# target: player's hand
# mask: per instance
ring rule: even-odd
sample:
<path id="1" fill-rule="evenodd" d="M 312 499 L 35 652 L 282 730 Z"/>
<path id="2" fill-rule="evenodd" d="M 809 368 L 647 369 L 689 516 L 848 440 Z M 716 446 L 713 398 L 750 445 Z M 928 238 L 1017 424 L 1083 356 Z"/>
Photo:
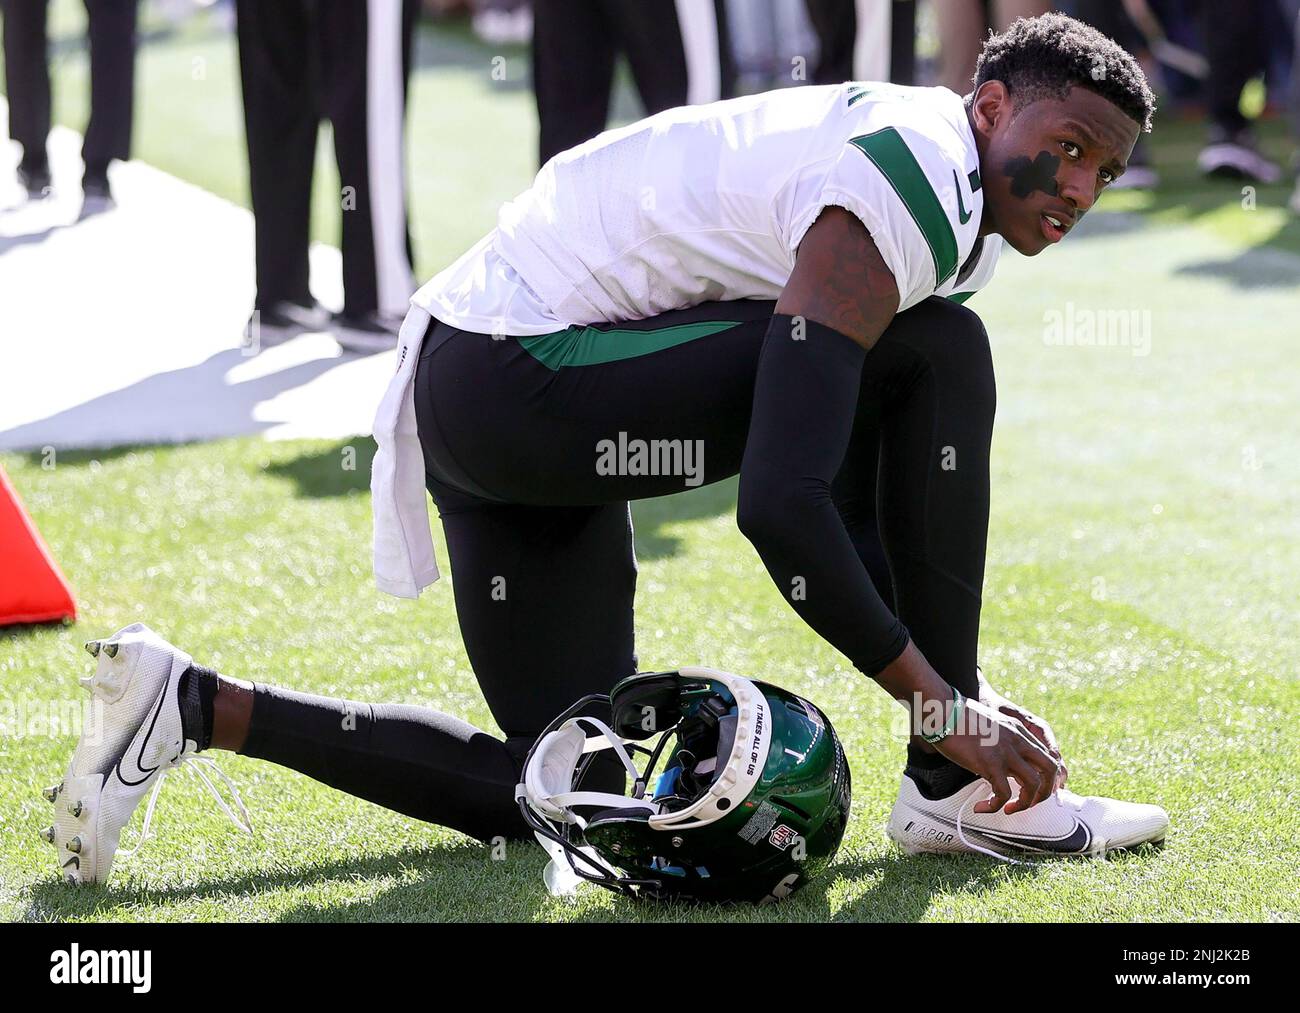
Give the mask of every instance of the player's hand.
<path id="1" fill-rule="evenodd" d="M 1056 735 L 1048 722 L 1028 709 L 1016 704 L 995 690 L 984 676 L 982 671 L 978 671 L 980 698 L 981 702 L 1005 715 L 1015 718 L 1037 739 L 1060 766 L 1060 773 L 1056 787 L 1064 787 L 1068 778 L 1068 769 L 1063 759 Z"/>
<path id="2" fill-rule="evenodd" d="M 1025 810 L 1051 796 L 1056 787 L 1060 772 L 1059 760 L 1048 752 L 1040 740 L 1018 719 L 982 702 L 966 698 L 965 714 L 952 734 L 935 744 L 935 748 L 948 759 L 986 779 L 993 788 L 993 796 L 974 805 L 975 812 L 988 813 L 1004 809 L 1009 814 Z M 1013 778 L 1020 786 L 1018 794 L 1010 782 Z"/>

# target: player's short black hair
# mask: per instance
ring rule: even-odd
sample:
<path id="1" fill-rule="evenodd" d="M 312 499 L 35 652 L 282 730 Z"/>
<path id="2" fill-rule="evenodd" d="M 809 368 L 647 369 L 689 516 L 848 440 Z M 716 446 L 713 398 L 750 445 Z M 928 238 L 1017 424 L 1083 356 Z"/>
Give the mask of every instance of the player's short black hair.
<path id="1" fill-rule="evenodd" d="M 976 89 L 989 80 L 1001 81 L 1017 102 L 1030 102 L 1045 98 L 1063 99 L 1071 86 L 1083 87 L 1102 96 L 1139 124 L 1144 131 L 1149 131 L 1156 102 L 1145 75 L 1133 56 L 1106 35 L 1080 21 L 1060 13 L 1048 13 L 1033 18 L 1016 20 L 1003 34 L 990 34 L 978 59 L 973 82 Z"/>

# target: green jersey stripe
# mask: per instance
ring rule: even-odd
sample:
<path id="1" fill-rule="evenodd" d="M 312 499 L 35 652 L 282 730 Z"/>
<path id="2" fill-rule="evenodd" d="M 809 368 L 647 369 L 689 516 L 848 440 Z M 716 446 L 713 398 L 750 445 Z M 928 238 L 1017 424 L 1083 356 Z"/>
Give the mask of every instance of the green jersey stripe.
<path id="1" fill-rule="evenodd" d="M 946 212 L 916 159 L 895 127 L 887 127 L 870 134 L 854 138 L 849 142 L 861 150 L 878 168 L 898 195 L 920 229 L 930 250 L 935 268 L 936 286 L 943 284 L 957 269 L 958 249 L 956 238 Z"/>
<path id="2" fill-rule="evenodd" d="M 654 329 L 603 329 L 575 326 L 549 334 L 515 338 L 525 350 L 546 367 L 554 371 L 567 367 L 595 365 L 640 357 L 724 331 L 738 325 L 738 321 L 703 321 Z"/>

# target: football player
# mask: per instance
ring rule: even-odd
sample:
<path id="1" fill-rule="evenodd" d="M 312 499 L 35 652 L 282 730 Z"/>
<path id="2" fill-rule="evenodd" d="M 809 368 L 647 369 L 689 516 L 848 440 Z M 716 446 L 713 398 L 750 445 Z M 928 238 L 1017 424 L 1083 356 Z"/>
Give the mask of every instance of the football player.
<path id="1" fill-rule="evenodd" d="M 112 805 L 95 803 L 104 756 L 74 759 L 51 838 L 80 863 L 73 876 L 99 879 L 129 812 L 159 769 L 208 748 L 227 748 L 282 764 L 361 797 L 484 840 L 526 832 L 514 797 L 522 760 L 541 729 L 564 707 L 637 671 L 632 611 L 637 572 L 628 502 L 739 475 L 738 520 L 784 598 L 813 629 L 914 714 L 914 735 L 888 831 L 908 850 L 1087 853 L 1164 838 L 1168 818 L 1159 807 L 1080 797 L 1064 789 L 1065 766 L 1049 725 L 989 688 L 976 666 L 989 504 L 989 449 L 996 399 L 989 342 L 979 318 L 962 303 L 989 281 L 1004 243 L 1030 257 L 1061 241 L 1118 177 L 1153 112 L 1153 96 L 1135 60 L 1105 36 L 1061 14 L 1021 20 L 985 44 L 970 93 L 869 83 L 797 88 L 669 111 L 599 136 L 548 161 L 530 188 L 502 208 L 495 230 L 420 290 L 402 329 L 396 376 L 378 412 L 372 481 L 376 578 L 381 589 L 412 598 L 438 577 L 425 503 L 430 491 L 446 534 L 458 620 L 474 671 L 503 739 L 435 711 L 404 705 L 363 705 L 222 677 L 141 629 L 122 631 L 100 661 L 122 750 Z M 589 776 L 616 791 L 623 770 L 611 763 Z M 66 814 L 76 807 L 99 814 L 92 830 Z M 128 667 L 144 688 L 120 688 Z"/>

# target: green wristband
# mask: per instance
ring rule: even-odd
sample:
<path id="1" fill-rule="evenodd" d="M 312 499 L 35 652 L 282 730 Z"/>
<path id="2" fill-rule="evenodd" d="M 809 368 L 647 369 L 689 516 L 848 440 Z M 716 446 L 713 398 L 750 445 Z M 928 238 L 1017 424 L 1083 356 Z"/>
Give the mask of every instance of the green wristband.
<path id="1" fill-rule="evenodd" d="M 965 698 L 955 686 L 952 687 L 953 695 L 953 705 L 947 720 L 941 730 L 933 735 L 922 734 L 921 738 L 928 744 L 934 744 L 947 738 L 956 730 L 960 715 L 964 709 Z"/>

